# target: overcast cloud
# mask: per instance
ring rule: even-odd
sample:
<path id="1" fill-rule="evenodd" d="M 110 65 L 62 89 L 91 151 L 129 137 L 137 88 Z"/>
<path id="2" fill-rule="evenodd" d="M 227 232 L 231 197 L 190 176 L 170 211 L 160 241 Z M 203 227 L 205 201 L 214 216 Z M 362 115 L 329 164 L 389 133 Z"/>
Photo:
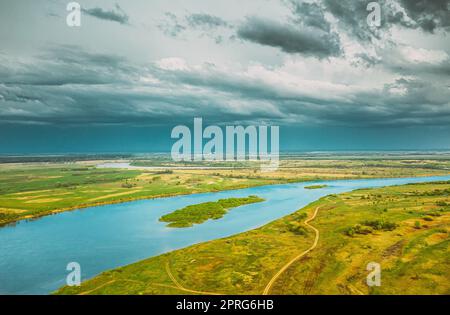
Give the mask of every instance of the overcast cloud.
<path id="1" fill-rule="evenodd" d="M 0 122 L 15 124 L 78 125 L 171 125 L 192 120 L 193 116 L 201 116 L 213 123 L 262 122 L 290 125 L 328 125 L 358 127 L 376 126 L 447 126 L 450 122 L 450 80 L 449 1 L 428 1 L 382 0 L 382 24 L 380 28 L 369 27 L 366 22 L 368 1 L 295 1 L 218 1 L 215 7 L 208 1 L 188 1 L 169 3 L 165 1 L 119 1 L 115 4 L 108 1 L 96 1 L 83 4 L 82 25 L 78 30 L 65 25 L 65 1 L 49 1 L 42 5 L 22 1 L 0 2 Z"/>

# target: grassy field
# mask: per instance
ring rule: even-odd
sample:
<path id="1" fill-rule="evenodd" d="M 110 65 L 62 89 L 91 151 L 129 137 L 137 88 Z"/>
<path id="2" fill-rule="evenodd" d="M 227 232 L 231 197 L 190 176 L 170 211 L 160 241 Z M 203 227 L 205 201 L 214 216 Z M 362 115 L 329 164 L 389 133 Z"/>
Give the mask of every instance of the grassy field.
<path id="1" fill-rule="evenodd" d="M 33 218 L 62 211 L 104 204 L 123 202 L 132 200 L 233 189 L 284 182 L 286 181 L 269 178 L 248 178 L 244 176 L 226 176 L 222 177 L 220 173 L 181 170 L 177 171 L 161 171 L 102 169 L 96 168 L 92 165 L 73 164 L 52 164 L 0 165 L 0 225 L 18 220 Z"/>
<path id="2" fill-rule="evenodd" d="M 68 210 L 104 204 L 159 197 L 234 189 L 270 184 L 333 179 L 348 179 L 444 175 L 450 172 L 450 160 L 441 158 L 434 160 L 423 160 L 395 159 L 389 160 L 367 159 L 345 160 L 337 159 L 315 160 L 311 159 L 303 160 L 282 160 L 279 170 L 271 172 L 261 172 L 259 164 L 243 162 L 237 168 L 152 170 L 101 169 L 94 166 L 100 162 L 90 161 L 63 163 L 24 163 L 14 164 L 8 163 L 0 164 L 0 225 L 23 219 L 29 219 Z M 172 162 L 162 158 L 154 161 L 137 161 L 137 165 L 149 163 L 153 166 L 177 166 Z M 224 163 L 209 162 L 203 165 L 219 167 Z"/>
<path id="3" fill-rule="evenodd" d="M 265 200 L 257 196 L 249 196 L 242 198 L 234 198 L 220 199 L 214 202 L 207 202 L 188 206 L 174 211 L 161 217 L 158 221 L 164 222 L 168 222 L 168 227 L 184 228 L 193 226 L 195 224 L 200 224 L 210 219 L 215 220 L 222 218 L 229 210 L 243 205 L 260 202 Z"/>
<path id="4" fill-rule="evenodd" d="M 294 213 L 257 229 L 230 237 L 199 244 L 175 251 L 107 272 L 83 283 L 81 287 L 65 287 L 56 293 L 63 294 L 207 294 L 215 293 L 230 294 L 261 294 L 275 274 L 294 258 L 311 247 L 317 236 L 315 229 L 320 233 L 316 247 L 293 263 L 280 274 L 269 290 L 268 294 L 450 294 L 450 254 L 449 247 L 450 217 L 450 182 L 442 182 L 360 190 L 344 194 L 325 197 Z M 381 287 L 370 287 L 366 286 L 367 265 L 370 261 L 381 264 Z"/>

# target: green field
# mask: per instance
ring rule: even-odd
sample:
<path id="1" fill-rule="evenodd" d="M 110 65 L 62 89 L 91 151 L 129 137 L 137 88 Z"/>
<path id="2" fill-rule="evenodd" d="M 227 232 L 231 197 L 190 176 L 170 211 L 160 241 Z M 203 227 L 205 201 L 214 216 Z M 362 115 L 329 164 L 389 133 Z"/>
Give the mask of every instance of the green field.
<path id="1" fill-rule="evenodd" d="M 449 249 L 450 215 L 450 182 L 440 182 L 361 190 L 343 194 L 325 197 L 292 214 L 254 230 L 229 237 L 195 245 L 109 271 L 83 283 L 81 287 L 64 287 L 56 293 L 63 294 L 262 294 L 266 289 L 268 294 L 450 294 L 450 253 Z M 369 262 L 378 262 L 382 268 L 380 288 L 366 286 L 367 266 Z M 271 281 L 279 271 L 283 271 L 278 275 L 270 286 Z M 303 254 L 308 248 L 312 251 Z M 290 262 L 289 267 L 283 269 Z"/>
<path id="2" fill-rule="evenodd" d="M 223 199 L 213 202 L 207 202 L 194 205 L 190 205 L 172 212 L 161 217 L 158 221 L 164 222 L 168 222 L 168 227 L 184 228 L 193 226 L 195 224 L 200 224 L 210 219 L 215 220 L 222 218 L 229 210 L 243 205 L 265 201 L 257 196 L 250 196 L 242 198 L 231 198 Z"/>
<path id="3" fill-rule="evenodd" d="M 0 164 L 0 225 L 23 219 L 30 219 L 63 211 L 104 204 L 159 197 L 235 189 L 262 185 L 321 180 L 398 177 L 445 175 L 449 173 L 450 161 L 448 156 L 440 156 L 434 160 L 427 156 L 427 159 L 390 159 L 382 160 L 373 158 L 359 157 L 351 160 L 335 159 L 303 159 L 297 158 L 283 159 L 278 170 L 271 172 L 261 172 L 259 165 L 254 163 L 241 163 L 237 169 L 229 169 L 230 164 L 219 162 L 196 163 L 195 166 L 219 167 L 214 169 L 171 169 L 153 170 L 101 169 L 94 166 L 99 162 L 91 161 L 76 162 L 72 160 L 64 164 L 59 157 L 58 162 L 8 163 Z M 180 165 L 165 158 L 159 157 L 152 160 L 137 160 L 135 164 L 169 167 Z"/>
<path id="4" fill-rule="evenodd" d="M 114 169 L 99 169 L 91 165 L 84 165 L 72 163 L 66 165 L 62 164 L 28 165 L 0 165 L 0 225 L 22 219 L 28 219 L 68 210 L 98 205 L 150 198 L 235 189 L 261 185 L 285 182 L 284 180 L 280 180 L 268 178 L 252 178 L 231 176 L 223 177 L 219 174 L 183 171 L 158 171 Z"/>

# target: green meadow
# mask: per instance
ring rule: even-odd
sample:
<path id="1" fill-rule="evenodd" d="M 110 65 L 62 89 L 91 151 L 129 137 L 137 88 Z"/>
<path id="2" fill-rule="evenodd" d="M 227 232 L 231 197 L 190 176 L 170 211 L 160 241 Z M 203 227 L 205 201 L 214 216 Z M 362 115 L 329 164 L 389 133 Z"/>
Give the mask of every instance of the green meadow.
<path id="1" fill-rule="evenodd" d="M 172 212 L 161 217 L 159 221 L 168 223 L 168 227 L 184 228 L 193 226 L 195 224 L 200 224 L 210 219 L 215 220 L 222 218 L 229 210 L 243 205 L 265 201 L 257 196 L 249 196 L 242 198 L 234 198 L 220 199 L 214 202 L 207 202 L 194 205 L 190 205 Z"/>
<path id="2" fill-rule="evenodd" d="M 68 164 L 45 164 L 41 165 L 0 165 L 0 225 L 23 219 L 29 219 L 68 210 L 98 205 L 123 202 L 140 199 L 154 198 L 168 196 L 235 189 L 282 182 L 278 180 L 259 178 L 236 177 L 232 176 L 222 178 L 220 175 L 210 173 L 197 175 L 184 171 L 155 171 L 116 169 L 104 169 L 96 168 L 92 165 Z"/>

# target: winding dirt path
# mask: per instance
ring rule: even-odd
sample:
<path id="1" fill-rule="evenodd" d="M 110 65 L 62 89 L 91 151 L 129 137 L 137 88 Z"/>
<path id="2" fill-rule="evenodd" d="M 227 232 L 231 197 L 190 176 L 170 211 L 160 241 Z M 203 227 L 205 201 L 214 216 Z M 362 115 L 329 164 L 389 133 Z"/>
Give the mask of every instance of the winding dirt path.
<path id="1" fill-rule="evenodd" d="M 225 294 L 211 292 L 199 291 L 188 289 L 183 287 L 176 279 L 171 272 L 169 264 L 169 262 L 166 262 L 166 271 L 168 275 L 172 281 L 178 289 L 183 291 L 197 294 L 206 295 L 223 295 Z"/>
<path id="2" fill-rule="evenodd" d="M 78 293 L 78 295 L 86 295 L 90 294 L 90 293 L 95 291 L 112 283 L 116 282 L 118 280 L 112 279 L 114 280 L 111 280 L 102 284 L 99 286 L 90 290 Z"/>
<path id="3" fill-rule="evenodd" d="M 320 235 L 320 233 L 318 229 L 308 223 L 313 220 L 314 220 L 319 210 L 322 206 L 318 206 L 315 210 L 312 217 L 311 217 L 304 221 L 304 224 L 314 230 L 315 234 L 315 239 L 313 245 L 309 248 L 303 252 L 292 259 L 281 268 L 271 279 L 265 288 L 263 292 L 263 295 L 268 295 L 273 285 L 282 273 L 286 271 L 291 265 L 304 256 L 314 249 L 317 246 Z"/>

